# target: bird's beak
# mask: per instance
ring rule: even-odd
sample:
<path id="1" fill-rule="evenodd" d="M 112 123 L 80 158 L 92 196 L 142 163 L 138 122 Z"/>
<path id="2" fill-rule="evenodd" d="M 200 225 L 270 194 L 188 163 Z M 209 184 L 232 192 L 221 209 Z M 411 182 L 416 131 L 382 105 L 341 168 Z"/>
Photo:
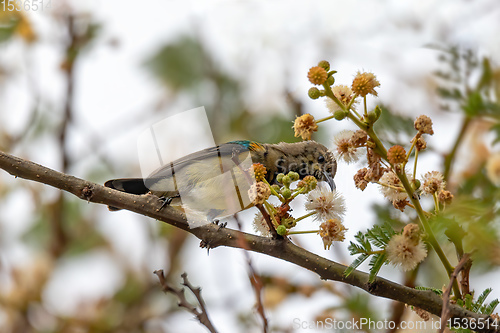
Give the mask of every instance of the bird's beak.
<path id="1" fill-rule="evenodd" d="M 336 186 L 334 181 L 332 175 L 324 171 L 323 170 L 323 174 L 325 178 L 325 180 L 328 184 L 330 187 L 332 191 L 336 190 Z"/>

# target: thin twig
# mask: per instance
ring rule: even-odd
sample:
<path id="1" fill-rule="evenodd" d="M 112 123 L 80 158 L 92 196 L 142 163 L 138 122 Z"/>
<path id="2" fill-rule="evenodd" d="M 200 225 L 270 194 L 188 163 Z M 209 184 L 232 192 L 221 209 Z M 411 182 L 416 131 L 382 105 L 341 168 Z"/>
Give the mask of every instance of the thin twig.
<path id="1" fill-rule="evenodd" d="M 255 292 L 257 303 L 256 301 L 257 311 L 262 319 L 263 323 L 263 333 L 268 333 L 268 321 L 265 312 L 265 310 L 262 299 L 263 284 L 261 279 L 254 268 L 252 262 L 251 258 L 248 251 L 249 247 L 247 242 L 244 237 L 240 237 L 241 245 L 244 250 L 244 254 L 247 262 L 247 266 L 249 271 L 249 278 L 252 286 Z M 237 223 L 239 231 L 242 231 L 242 225 L 239 219 L 238 215 L 235 215 L 235 219 Z"/>
<path id="2" fill-rule="evenodd" d="M 178 289 L 169 285 L 166 280 L 163 270 L 158 270 L 153 273 L 158 276 L 162 290 L 166 293 L 170 293 L 175 295 L 178 299 L 178 306 L 186 309 L 194 315 L 198 320 L 202 324 L 212 333 L 217 333 L 217 331 L 214 327 L 209 318 L 206 309 L 205 303 L 201 295 L 201 288 L 195 287 L 191 284 L 187 278 L 187 273 L 184 273 L 180 276 L 184 279 L 182 284 L 189 289 L 195 296 L 199 304 L 200 309 L 188 302 L 185 297 L 184 289 L 182 288 Z"/>
<path id="3" fill-rule="evenodd" d="M 453 162 L 459 147 L 460 146 L 465 135 L 471 122 L 471 117 L 466 116 L 463 120 L 461 127 L 452 149 L 449 154 L 446 155 L 444 161 L 444 167 L 443 176 L 445 181 L 447 181 L 451 173 L 452 169 Z"/>
<path id="4" fill-rule="evenodd" d="M 466 253 L 461 259 L 451 275 L 449 283 L 443 295 L 443 305 L 441 315 L 441 324 L 439 333 L 443 333 L 446 327 L 446 323 L 450 316 L 450 295 L 455 281 L 459 273 L 464 267 L 470 258 L 470 254 Z"/>

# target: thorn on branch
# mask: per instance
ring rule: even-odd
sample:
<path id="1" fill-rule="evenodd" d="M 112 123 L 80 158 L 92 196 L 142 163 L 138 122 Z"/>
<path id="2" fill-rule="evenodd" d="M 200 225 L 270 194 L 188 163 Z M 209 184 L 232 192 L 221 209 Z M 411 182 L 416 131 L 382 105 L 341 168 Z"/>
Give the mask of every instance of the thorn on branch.
<path id="1" fill-rule="evenodd" d="M 187 277 L 187 273 L 183 273 L 181 276 L 183 279 L 182 285 L 188 288 L 195 296 L 198 302 L 199 309 L 195 306 L 189 303 L 186 299 L 184 291 L 184 288 L 176 288 L 168 284 L 165 277 L 163 270 L 157 270 L 153 273 L 158 276 L 159 280 L 162 290 L 166 293 L 171 293 L 175 295 L 178 299 L 178 306 L 183 307 L 193 314 L 197 318 L 200 323 L 206 327 L 209 331 L 213 333 L 217 333 L 217 332 L 210 320 L 207 313 L 205 303 L 201 295 L 201 287 L 194 287 L 189 281 Z"/>

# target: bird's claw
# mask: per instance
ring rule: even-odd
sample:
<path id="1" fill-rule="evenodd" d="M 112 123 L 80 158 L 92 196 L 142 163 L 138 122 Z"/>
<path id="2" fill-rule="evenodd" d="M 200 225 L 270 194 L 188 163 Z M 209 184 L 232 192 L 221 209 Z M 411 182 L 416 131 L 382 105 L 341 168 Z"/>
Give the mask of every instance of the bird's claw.
<path id="1" fill-rule="evenodd" d="M 200 243 L 200 248 L 206 248 L 207 250 L 207 255 L 209 255 L 210 251 L 211 247 L 212 248 L 209 243 L 204 240 L 201 240 Z"/>
<path id="2" fill-rule="evenodd" d="M 222 222 L 221 224 L 220 220 L 216 219 L 215 219 L 211 222 L 217 226 L 219 226 L 219 229 L 225 228 L 227 226 L 227 222 Z"/>
<path id="3" fill-rule="evenodd" d="M 160 208 L 159 207 L 160 212 L 164 207 L 169 206 L 173 199 L 172 197 L 161 197 L 160 196 L 159 201 L 163 203 L 162 204 Z"/>

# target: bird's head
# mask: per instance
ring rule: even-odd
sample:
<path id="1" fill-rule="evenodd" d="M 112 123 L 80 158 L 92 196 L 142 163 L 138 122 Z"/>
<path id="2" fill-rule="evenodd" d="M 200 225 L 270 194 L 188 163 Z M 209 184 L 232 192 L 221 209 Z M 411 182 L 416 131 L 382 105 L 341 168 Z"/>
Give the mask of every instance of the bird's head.
<path id="1" fill-rule="evenodd" d="M 275 162 L 277 172 L 285 173 L 293 170 L 299 174 L 301 179 L 309 175 L 313 176 L 319 181 L 323 181 L 327 182 L 331 189 L 335 189 L 334 177 L 336 172 L 337 164 L 332 152 L 326 146 L 314 141 L 307 141 L 296 143 L 281 143 L 276 145 L 278 150 L 282 152 L 277 158 Z"/>

